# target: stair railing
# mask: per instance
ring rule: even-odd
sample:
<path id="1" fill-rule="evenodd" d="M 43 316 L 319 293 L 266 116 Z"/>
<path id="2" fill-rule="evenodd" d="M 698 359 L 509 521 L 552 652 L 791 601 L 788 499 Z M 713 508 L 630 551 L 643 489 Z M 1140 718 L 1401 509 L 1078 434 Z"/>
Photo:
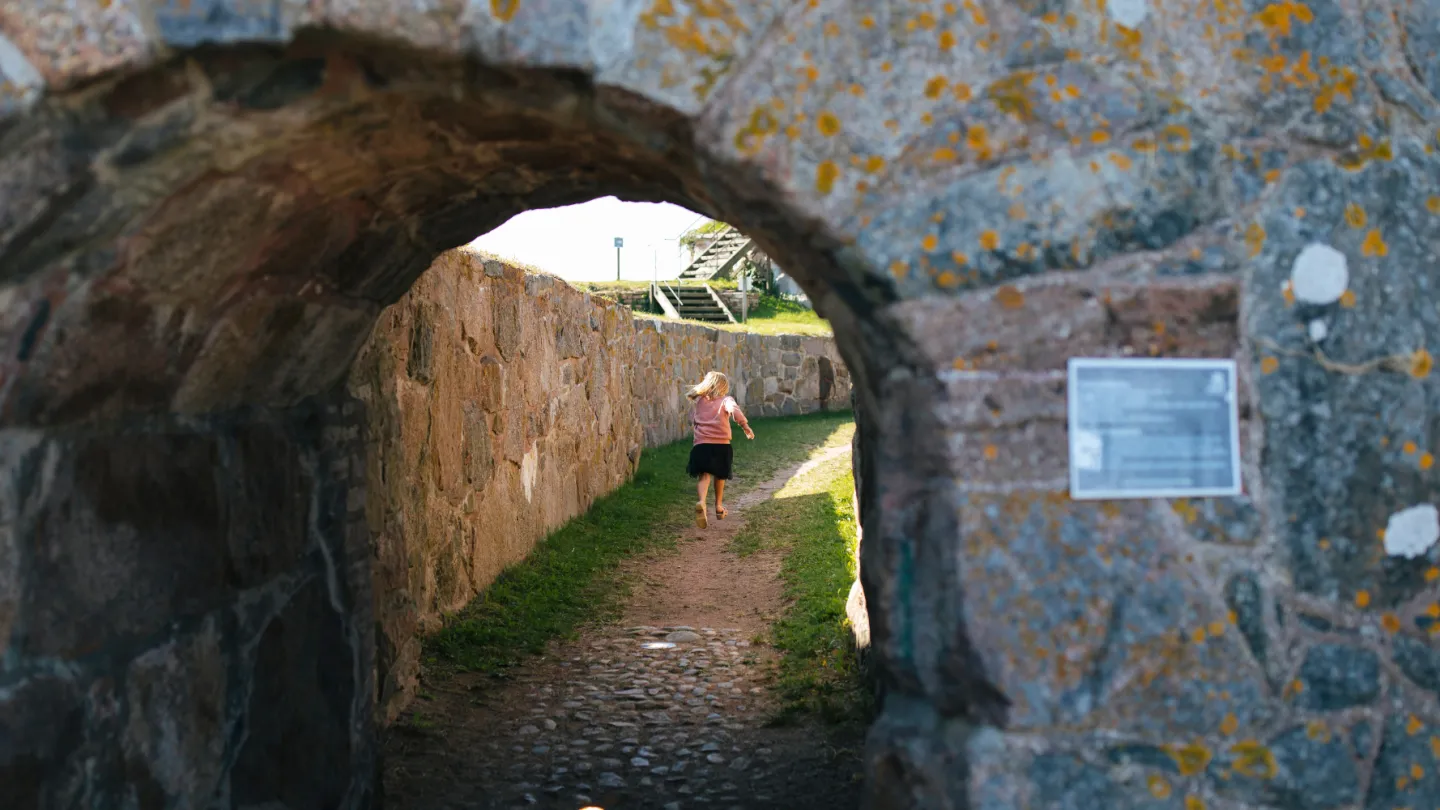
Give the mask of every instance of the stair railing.
<path id="1" fill-rule="evenodd" d="M 712 279 L 718 276 L 722 276 L 734 268 L 737 264 L 751 253 L 756 247 L 754 241 L 748 240 L 739 248 L 735 252 L 724 264 L 709 275 Z"/>
<path id="2" fill-rule="evenodd" d="M 663 314 L 667 317 L 675 319 L 680 319 L 681 317 L 678 310 L 664 290 L 670 289 L 669 283 L 665 282 L 665 289 L 661 288 L 660 284 L 652 282 L 653 294 L 660 306 Z M 671 292 L 673 295 L 673 288 Z"/>
<path id="3" fill-rule="evenodd" d="M 695 275 L 694 270 L 703 263 L 713 251 L 717 251 L 727 235 L 735 230 L 732 226 L 727 225 L 726 228 L 713 234 L 713 240 L 680 274 L 680 278 L 686 278 L 688 274 Z"/>
<path id="4" fill-rule="evenodd" d="M 738 322 L 730 309 L 718 293 L 707 283 L 702 285 L 731 324 L 737 324 Z"/>

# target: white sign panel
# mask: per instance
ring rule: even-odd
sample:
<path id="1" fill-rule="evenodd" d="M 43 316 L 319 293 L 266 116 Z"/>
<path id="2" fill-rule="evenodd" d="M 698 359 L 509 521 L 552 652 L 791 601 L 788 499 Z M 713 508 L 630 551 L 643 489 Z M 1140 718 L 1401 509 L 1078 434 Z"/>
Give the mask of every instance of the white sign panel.
<path id="1" fill-rule="evenodd" d="M 1068 407 L 1071 497 L 1077 499 L 1216 497 L 1240 495 L 1241 487 L 1236 364 L 1231 360 L 1152 359 L 1073 359 L 1068 363 Z"/>

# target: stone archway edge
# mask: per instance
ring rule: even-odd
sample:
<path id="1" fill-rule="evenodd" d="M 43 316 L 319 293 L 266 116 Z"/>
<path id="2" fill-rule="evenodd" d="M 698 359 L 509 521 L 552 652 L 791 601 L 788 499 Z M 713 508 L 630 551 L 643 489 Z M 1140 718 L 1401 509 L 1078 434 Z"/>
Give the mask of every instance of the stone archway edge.
<path id="1" fill-rule="evenodd" d="M 605 196 L 676 202 L 739 227 L 794 277 L 832 324 L 865 421 L 862 578 L 883 709 L 867 743 L 868 808 L 1259 806 L 1290 796 L 1319 807 L 1436 805 L 1440 773 L 1427 746 L 1440 724 L 1433 635 L 1440 603 L 1433 354 L 1440 332 L 1430 268 L 1440 251 L 1440 81 L 1435 0 L 943 2 L 591 0 L 44 0 L 0 6 L 0 674 L 0 718 L 23 730 L 0 756 L 0 782 L 25 806 L 95 802 L 366 807 L 375 644 L 362 506 L 347 504 L 360 416 L 332 397 L 377 319 L 439 254 L 525 210 Z M 1066 354 L 1236 357 L 1244 380 L 1246 496 L 1198 502 L 1072 504 L 1052 472 L 1063 460 L 1052 375 Z"/>

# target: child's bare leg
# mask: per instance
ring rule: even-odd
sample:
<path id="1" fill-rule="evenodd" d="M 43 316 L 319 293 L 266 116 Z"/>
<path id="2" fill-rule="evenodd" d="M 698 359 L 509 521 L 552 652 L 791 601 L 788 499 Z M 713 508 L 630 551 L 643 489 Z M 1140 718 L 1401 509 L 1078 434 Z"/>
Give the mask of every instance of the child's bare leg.
<path id="1" fill-rule="evenodd" d="M 695 520 L 698 527 L 703 529 L 707 527 L 708 523 L 705 504 L 708 493 L 711 475 L 703 473 L 698 477 L 697 488 L 698 499 L 695 508 L 696 516 Z"/>
<path id="2" fill-rule="evenodd" d="M 716 499 L 716 508 L 717 516 L 723 518 L 729 511 L 725 509 L 723 501 L 726 482 L 724 479 L 715 479 Z"/>

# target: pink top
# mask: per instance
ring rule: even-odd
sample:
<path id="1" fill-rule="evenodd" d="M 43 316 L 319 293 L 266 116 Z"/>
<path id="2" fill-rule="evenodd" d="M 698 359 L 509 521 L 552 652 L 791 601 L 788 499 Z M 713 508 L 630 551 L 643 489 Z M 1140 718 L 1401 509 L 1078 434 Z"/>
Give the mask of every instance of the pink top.
<path id="1" fill-rule="evenodd" d="M 694 427 L 694 444 L 729 444 L 732 436 L 730 421 L 731 416 L 742 426 L 749 426 L 746 418 L 733 397 L 727 396 L 720 399 L 713 399 L 706 397 L 698 397 L 694 402 L 691 416 Z"/>

